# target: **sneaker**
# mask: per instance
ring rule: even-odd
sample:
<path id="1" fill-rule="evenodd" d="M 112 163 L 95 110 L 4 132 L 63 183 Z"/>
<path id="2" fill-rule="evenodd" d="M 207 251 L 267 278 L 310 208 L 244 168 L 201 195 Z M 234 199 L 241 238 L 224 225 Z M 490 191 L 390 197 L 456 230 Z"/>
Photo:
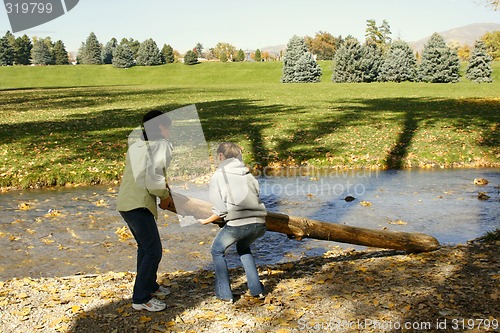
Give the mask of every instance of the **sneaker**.
<path id="1" fill-rule="evenodd" d="M 158 290 L 152 293 L 152 296 L 155 297 L 163 297 L 169 295 L 171 293 L 170 289 L 162 286 L 160 286 Z"/>
<path id="2" fill-rule="evenodd" d="M 166 304 L 163 302 L 154 298 L 152 298 L 149 302 L 140 304 L 133 303 L 132 305 L 133 309 L 138 310 L 146 310 L 152 312 L 156 312 L 164 310 L 166 308 Z"/>

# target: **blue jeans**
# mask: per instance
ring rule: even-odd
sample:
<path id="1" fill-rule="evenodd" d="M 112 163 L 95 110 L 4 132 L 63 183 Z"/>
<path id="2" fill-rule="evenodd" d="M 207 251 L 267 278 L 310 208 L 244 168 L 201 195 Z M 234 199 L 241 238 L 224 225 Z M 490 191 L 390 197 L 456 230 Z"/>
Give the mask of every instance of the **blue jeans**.
<path id="1" fill-rule="evenodd" d="M 157 225 L 153 214 L 147 208 L 140 208 L 129 211 L 119 211 L 134 236 L 138 246 L 137 255 L 137 274 L 133 291 L 133 303 L 139 304 L 146 303 L 152 298 L 151 294 L 160 288 L 156 280 L 158 267 L 162 257 L 162 246 Z"/>
<path id="2" fill-rule="evenodd" d="M 266 228 L 266 223 L 255 223 L 236 227 L 227 225 L 222 228 L 216 236 L 212 245 L 211 252 L 213 258 L 215 269 L 215 293 L 218 298 L 225 300 L 233 299 L 233 295 L 231 289 L 228 269 L 225 257 L 225 252 L 228 247 L 236 243 L 236 248 L 246 274 L 248 288 L 253 296 L 257 296 L 265 291 L 260 281 L 254 259 L 250 250 L 250 246 L 255 240 L 264 235 Z"/>

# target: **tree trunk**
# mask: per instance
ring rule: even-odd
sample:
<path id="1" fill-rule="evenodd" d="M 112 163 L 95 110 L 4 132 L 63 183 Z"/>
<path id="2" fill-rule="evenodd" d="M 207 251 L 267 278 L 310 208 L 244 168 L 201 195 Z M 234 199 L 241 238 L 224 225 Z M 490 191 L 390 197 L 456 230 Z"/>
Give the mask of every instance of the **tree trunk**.
<path id="1" fill-rule="evenodd" d="M 440 245 L 438 241 L 434 237 L 421 233 L 413 233 L 382 230 L 376 230 L 356 227 L 321 221 L 300 217 L 291 216 L 279 213 L 268 212 L 266 219 L 266 224 L 269 231 L 279 232 L 298 239 L 308 238 L 361 245 L 372 247 L 400 250 L 411 252 L 425 252 L 439 249 Z M 175 205 L 172 211 L 184 216 L 193 216 L 196 218 L 206 218 L 212 214 L 211 208 L 211 204 L 202 200 L 185 196 L 177 193 L 172 193 Z M 223 224 L 221 220 L 218 224 Z"/>

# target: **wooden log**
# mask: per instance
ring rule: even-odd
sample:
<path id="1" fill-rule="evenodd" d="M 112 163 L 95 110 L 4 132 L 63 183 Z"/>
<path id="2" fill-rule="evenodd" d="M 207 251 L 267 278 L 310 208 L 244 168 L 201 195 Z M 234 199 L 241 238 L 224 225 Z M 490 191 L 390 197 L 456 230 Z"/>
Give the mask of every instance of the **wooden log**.
<path id="1" fill-rule="evenodd" d="M 421 233 L 414 233 L 362 228 L 315 220 L 302 217 L 297 217 L 279 213 L 272 212 L 268 212 L 266 219 L 266 224 L 269 231 L 279 232 L 298 239 L 307 238 L 345 243 L 381 248 L 400 250 L 413 253 L 420 252 L 426 252 L 439 249 L 440 245 L 437 239 L 429 235 Z M 171 210 L 181 215 L 193 216 L 196 218 L 206 218 L 212 214 L 210 203 L 203 200 L 185 196 L 178 193 L 172 193 L 175 205 Z M 224 223 L 220 220 L 218 224 Z"/>

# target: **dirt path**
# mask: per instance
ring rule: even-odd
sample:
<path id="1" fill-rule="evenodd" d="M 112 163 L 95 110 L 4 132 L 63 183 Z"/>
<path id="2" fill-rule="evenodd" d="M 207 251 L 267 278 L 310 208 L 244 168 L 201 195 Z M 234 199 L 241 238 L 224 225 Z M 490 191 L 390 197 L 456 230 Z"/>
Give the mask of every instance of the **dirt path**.
<path id="1" fill-rule="evenodd" d="M 434 252 L 408 255 L 392 251 L 375 251 L 332 253 L 319 257 L 304 259 L 296 262 L 259 267 L 263 281 L 269 292 L 265 300 L 256 300 L 246 295 L 244 272 L 240 268 L 231 271 L 234 290 L 242 295 L 234 305 L 222 303 L 212 298 L 214 277 L 210 271 L 164 273 L 161 277 L 162 283 L 170 287 L 173 294 L 166 298 L 168 309 L 160 313 L 136 312 L 131 307 L 131 292 L 134 274 L 122 272 L 111 272 L 107 274 L 35 279 L 25 278 L 0 282 L 0 332 L 9 332 L 267 332 L 498 332 L 500 316 L 500 240 L 487 242 L 477 241 L 460 246 L 446 247 Z"/>

